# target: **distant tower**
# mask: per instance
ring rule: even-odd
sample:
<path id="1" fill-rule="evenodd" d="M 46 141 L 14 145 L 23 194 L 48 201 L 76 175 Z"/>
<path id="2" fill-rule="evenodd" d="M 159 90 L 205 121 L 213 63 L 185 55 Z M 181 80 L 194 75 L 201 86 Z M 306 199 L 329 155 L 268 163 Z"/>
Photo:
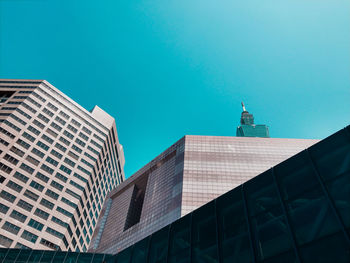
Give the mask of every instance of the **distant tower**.
<path id="1" fill-rule="evenodd" d="M 267 125 L 255 125 L 254 123 L 254 119 L 253 114 L 251 114 L 247 111 L 243 102 L 241 103 L 242 105 L 243 111 L 241 115 L 240 123 L 241 125 L 237 127 L 236 134 L 236 136 L 241 137 L 266 137 L 266 138 L 270 137 L 269 134 L 269 130 Z"/>

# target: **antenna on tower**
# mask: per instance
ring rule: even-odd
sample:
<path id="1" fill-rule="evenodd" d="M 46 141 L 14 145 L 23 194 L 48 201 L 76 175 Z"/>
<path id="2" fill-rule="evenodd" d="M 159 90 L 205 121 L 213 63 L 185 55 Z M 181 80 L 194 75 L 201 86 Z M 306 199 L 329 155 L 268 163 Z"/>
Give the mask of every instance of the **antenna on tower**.
<path id="1" fill-rule="evenodd" d="M 245 102 L 241 102 L 241 104 L 244 112 L 245 110 L 246 112 L 246 109 L 244 103 Z"/>

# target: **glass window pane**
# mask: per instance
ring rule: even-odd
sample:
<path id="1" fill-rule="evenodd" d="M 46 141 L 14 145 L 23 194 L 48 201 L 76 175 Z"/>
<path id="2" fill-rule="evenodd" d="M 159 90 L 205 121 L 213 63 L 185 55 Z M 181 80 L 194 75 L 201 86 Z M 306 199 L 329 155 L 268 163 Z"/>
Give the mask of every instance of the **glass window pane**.
<path id="1" fill-rule="evenodd" d="M 321 263 L 333 262 L 340 263 L 346 263 L 350 262 L 350 248 L 347 244 L 343 233 L 337 233 L 337 234 L 323 238 L 300 248 L 301 259 L 303 263 L 312 263 L 316 262 Z"/>
<path id="2" fill-rule="evenodd" d="M 341 217 L 343 222 L 346 226 L 348 228 L 350 228 L 350 172 L 348 172 L 343 175 L 344 176 L 338 177 L 334 180 L 331 181 L 326 184 L 329 191 L 330 197 L 334 199 L 335 206 L 339 213 Z"/>
<path id="3" fill-rule="evenodd" d="M 247 235 L 248 231 L 242 198 L 242 188 L 238 187 L 218 198 L 216 203 L 218 216 L 219 237 L 221 240 L 221 254 L 224 262 L 235 262 L 240 263 L 252 261 L 252 252 L 249 239 Z"/>
<path id="4" fill-rule="evenodd" d="M 91 253 L 80 253 L 76 262 L 77 263 L 90 263 L 92 260 L 93 254 Z"/>
<path id="5" fill-rule="evenodd" d="M 16 260 L 19 262 L 27 262 L 27 261 L 29 257 L 32 252 L 32 250 L 26 249 L 22 249 Z"/>
<path id="6" fill-rule="evenodd" d="M 58 251 L 55 255 L 53 260 L 52 263 L 60 263 L 64 262 L 64 260 L 66 256 L 67 253 L 66 252 L 62 252 Z"/>
<path id="7" fill-rule="evenodd" d="M 21 250 L 19 249 L 9 249 L 5 259 L 5 261 L 11 261 L 16 259 L 18 255 Z"/>
<path id="8" fill-rule="evenodd" d="M 215 210 L 215 202 L 213 201 L 201 207 L 201 209 L 195 210 L 192 217 L 192 263 L 201 262 L 218 262 L 217 245 L 217 236 Z"/>
<path id="9" fill-rule="evenodd" d="M 134 246 L 131 246 L 126 249 L 125 249 L 119 253 L 117 255 L 117 262 L 120 263 L 130 263 L 133 247 Z"/>
<path id="10" fill-rule="evenodd" d="M 167 256 L 168 246 L 168 242 L 169 226 L 168 226 L 153 234 L 151 240 L 151 244 L 149 254 L 149 263 L 165 262 Z"/>
<path id="11" fill-rule="evenodd" d="M 79 254 L 80 253 L 74 252 L 71 252 L 67 253 L 67 255 L 65 259 L 65 263 L 75 263 L 77 258 Z"/>
<path id="12" fill-rule="evenodd" d="M 350 141 L 347 135 L 345 130 L 342 130 L 325 139 L 310 148 L 310 154 L 315 162 L 319 172 L 322 177 L 326 180 L 331 179 L 346 172 L 350 171 Z"/>
<path id="13" fill-rule="evenodd" d="M 133 263 L 143 262 L 147 262 L 147 256 L 149 240 L 149 237 L 148 237 L 144 239 L 135 244 L 134 246 L 132 260 Z"/>
<path id="14" fill-rule="evenodd" d="M 279 211 L 280 215 L 282 213 L 281 206 L 278 196 L 277 190 L 272 176 L 272 172 L 270 170 L 263 173 L 244 184 L 243 187 L 246 196 L 248 207 L 249 214 L 252 216 L 256 215 L 267 210 L 269 210 L 277 206 L 280 210 Z"/>
<path id="15" fill-rule="evenodd" d="M 33 250 L 29 258 L 28 263 L 35 263 L 40 262 L 40 259 L 43 253 L 43 251 L 37 250 Z"/>
<path id="16" fill-rule="evenodd" d="M 257 252 L 259 260 L 263 260 L 277 255 L 292 249 L 293 247 L 291 238 L 289 234 L 289 230 L 284 216 L 276 217 L 272 214 L 266 213 L 263 219 L 256 217 L 252 219 L 252 230 L 254 238 L 255 248 Z"/>
<path id="17" fill-rule="evenodd" d="M 283 162 L 275 167 L 274 171 L 281 190 L 282 199 L 286 200 L 291 199 L 300 194 L 311 188 L 320 187 L 318 180 L 314 172 L 313 167 L 306 152 L 304 151 L 290 158 L 287 162 Z"/>
<path id="18" fill-rule="evenodd" d="M 52 260 L 56 251 L 45 251 L 43 254 L 43 255 L 40 260 L 40 263 L 51 263 Z"/>
<path id="19" fill-rule="evenodd" d="M 337 232 L 340 230 L 340 226 L 333 213 L 329 207 L 328 203 L 320 190 L 317 189 L 312 191 L 307 192 L 295 199 L 287 203 L 287 210 L 290 216 L 292 227 L 294 230 L 298 244 L 302 245 L 303 244 L 319 238 L 323 236 Z"/>
<path id="20" fill-rule="evenodd" d="M 190 247 L 190 234 L 191 215 L 193 214 L 188 214 L 182 218 L 173 223 L 172 223 L 170 231 L 169 243 L 170 245 L 169 250 L 169 254 L 172 255 L 182 254 L 184 250 L 185 251 L 189 251 Z"/>
<path id="21" fill-rule="evenodd" d="M 91 262 L 96 263 L 102 263 L 104 260 L 105 259 L 106 261 L 108 256 L 103 254 L 94 254 L 93 261 Z M 91 256 L 92 258 L 92 255 Z"/>

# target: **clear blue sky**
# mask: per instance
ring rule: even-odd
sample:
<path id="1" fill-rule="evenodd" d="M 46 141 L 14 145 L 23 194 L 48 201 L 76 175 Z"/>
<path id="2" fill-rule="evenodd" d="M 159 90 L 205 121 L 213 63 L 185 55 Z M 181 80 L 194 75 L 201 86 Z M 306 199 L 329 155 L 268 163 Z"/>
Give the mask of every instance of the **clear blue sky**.
<path id="1" fill-rule="evenodd" d="M 240 101 L 244 101 L 248 110 L 253 113 L 257 124 L 269 124 L 271 137 L 302 138 L 323 138 L 350 123 L 350 0 L 108 0 L 95 1 L 85 0 L 0 0 L 0 78 L 13 78 L 45 79 L 89 110 L 96 104 L 116 118 L 119 138 L 125 149 L 126 175 L 129 176 L 184 135 L 216 135 L 233 136 L 239 121 L 241 110 Z"/>

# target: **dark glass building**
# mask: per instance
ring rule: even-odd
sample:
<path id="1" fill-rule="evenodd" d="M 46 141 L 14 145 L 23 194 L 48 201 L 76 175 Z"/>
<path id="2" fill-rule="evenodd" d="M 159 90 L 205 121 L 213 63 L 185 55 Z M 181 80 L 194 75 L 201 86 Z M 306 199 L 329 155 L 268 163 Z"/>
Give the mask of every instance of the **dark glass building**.
<path id="1" fill-rule="evenodd" d="M 241 137 L 263 137 L 268 138 L 270 137 L 269 132 L 269 130 L 267 125 L 255 125 L 254 123 L 254 119 L 253 115 L 248 112 L 245 108 L 243 101 L 242 104 L 243 111 L 241 115 L 240 123 L 241 125 L 237 127 L 236 134 L 236 136 Z"/>
<path id="2" fill-rule="evenodd" d="M 346 263 L 350 262 L 350 125 L 327 138 L 281 163 L 172 223 L 114 256 L 105 256 L 104 261 L 110 263 L 132 263 L 141 262 L 154 263 L 158 262 L 179 263 L 224 263 L 228 262 L 241 263 L 310 263 Z M 10 250 L 3 262 L 26 262 L 28 261 L 7 260 L 8 255 L 12 255 Z M 82 261 L 65 261 L 61 262 L 84 262 Z M 56 262 L 56 261 L 41 261 L 39 262 Z"/>

